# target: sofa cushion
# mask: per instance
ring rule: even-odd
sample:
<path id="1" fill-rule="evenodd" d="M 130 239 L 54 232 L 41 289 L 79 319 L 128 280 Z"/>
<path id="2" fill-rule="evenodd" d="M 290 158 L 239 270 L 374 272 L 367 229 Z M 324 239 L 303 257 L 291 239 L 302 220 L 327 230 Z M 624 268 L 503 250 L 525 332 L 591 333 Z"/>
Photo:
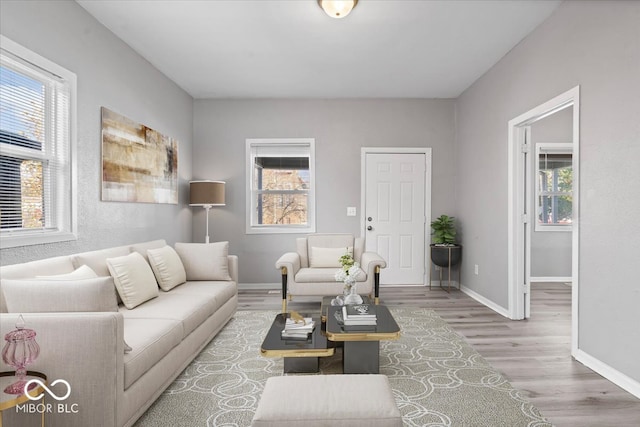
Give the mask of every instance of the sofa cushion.
<path id="1" fill-rule="evenodd" d="M 116 247 L 94 251 L 87 252 L 71 255 L 71 259 L 75 268 L 78 268 L 83 265 L 89 266 L 99 276 L 109 276 L 110 273 L 106 263 L 106 259 L 116 257 L 123 256 L 129 254 L 129 249 L 126 245 L 121 247 Z"/>
<path id="2" fill-rule="evenodd" d="M 231 280 L 228 268 L 228 242 L 217 242 L 208 244 L 192 243 L 176 243 L 175 248 L 183 263 L 186 273 L 186 278 L 188 281 L 197 280 L 223 280 Z"/>
<path id="3" fill-rule="evenodd" d="M 127 310 L 121 307 L 120 311 L 126 319 L 131 319 L 135 318 L 142 319 L 168 319 L 182 322 L 183 332 L 182 338 L 186 337 L 216 311 L 216 302 L 214 298 L 210 298 L 197 294 L 192 295 L 175 293 L 173 289 L 171 292 L 161 293 L 158 297 L 146 302 L 132 310 Z M 130 343 L 134 350 L 136 345 Z M 176 288 L 177 291 L 183 286 Z"/>
<path id="4" fill-rule="evenodd" d="M 115 285 L 121 298 L 123 303 L 127 309 L 132 309 L 141 304 L 149 300 L 158 296 L 158 286 L 154 275 L 149 265 L 139 253 L 133 252 L 128 255 L 112 258 L 108 258 L 106 261 L 109 270 L 114 279 Z"/>
<path id="5" fill-rule="evenodd" d="M 335 248 L 317 247 L 311 247 L 310 254 L 310 268 L 325 268 L 329 267 L 340 268 L 341 266 L 340 258 L 347 253 L 353 254 L 353 247 L 339 247 Z"/>
<path id="6" fill-rule="evenodd" d="M 130 246 L 130 252 L 139 252 L 148 262 L 148 255 L 147 253 L 149 249 L 156 249 L 161 248 L 167 245 L 166 241 L 162 239 L 157 240 L 146 242 L 135 244 Z"/>
<path id="7" fill-rule="evenodd" d="M 41 280 L 56 280 L 61 281 L 76 280 L 96 278 L 99 277 L 88 265 L 83 265 L 78 268 L 72 272 L 68 273 L 52 275 L 40 275 L 36 276 L 36 279 Z"/>
<path id="8" fill-rule="evenodd" d="M 107 276 L 88 279 L 72 280 L 44 279 L 2 280 L 1 285 L 5 298 L 8 312 L 12 313 L 51 312 L 113 312 L 118 310 L 114 288 L 113 279 Z"/>
<path id="9" fill-rule="evenodd" d="M 168 291 L 186 281 L 186 273 L 180 257 L 174 249 L 169 246 L 165 246 L 157 249 L 150 249 L 147 251 L 149 263 L 153 271 L 161 290 Z"/>
<path id="10" fill-rule="evenodd" d="M 49 275 L 64 274 L 73 272 L 75 268 L 70 257 L 68 256 L 62 256 L 58 257 L 50 258 L 12 265 L 2 266 L 1 269 L 1 279 L 17 279 L 32 278 L 38 275 Z M 108 276 L 107 272 L 104 276 Z"/>
<path id="11" fill-rule="evenodd" d="M 132 346 L 133 350 L 124 356 L 124 388 L 126 389 L 157 363 L 182 341 L 182 322 L 176 320 L 157 318 L 124 318 L 124 339 Z"/>
<path id="12" fill-rule="evenodd" d="M 237 294 L 237 288 L 234 282 L 220 281 L 190 281 L 172 290 L 171 293 L 176 294 L 191 295 L 201 297 L 213 298 L 215 301 L 214 310 L 217 310 Z"/>

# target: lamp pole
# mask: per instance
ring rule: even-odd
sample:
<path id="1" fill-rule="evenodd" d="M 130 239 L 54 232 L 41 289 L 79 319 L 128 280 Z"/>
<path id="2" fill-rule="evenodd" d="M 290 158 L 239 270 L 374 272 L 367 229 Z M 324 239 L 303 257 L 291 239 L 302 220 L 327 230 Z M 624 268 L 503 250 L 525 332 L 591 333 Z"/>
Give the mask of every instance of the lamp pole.
<path id="1" fill-rule="evenodd" d="M 206 211 L 206 232 L 205 243 L 208 244 L 209 242 L 209 212 L 212 206 L 213 205 L 205 205 L 204 207 Z"/>

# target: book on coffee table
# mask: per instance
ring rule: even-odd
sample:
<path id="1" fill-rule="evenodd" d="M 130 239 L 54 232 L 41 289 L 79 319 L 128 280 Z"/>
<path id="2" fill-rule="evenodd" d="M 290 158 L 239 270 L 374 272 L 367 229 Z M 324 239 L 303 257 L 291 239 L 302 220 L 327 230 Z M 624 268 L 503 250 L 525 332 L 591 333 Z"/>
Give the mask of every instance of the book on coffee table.
<path id="1" fill-rule="evenodd" d="M 349 315 L 349 306 L 343 306 L 342 310 L 343 324 L 346 326 L 364 326 L 371 325 L 375 326 L 377 323 L 377 318 L 374 313 L 374 315 Z"/>
<path id="2" fill-rule="evenodd" d="M 281 338 L 283 339 L 300 340 L 306 340 L 311 336 L 312 332 L 312 331 L 306 332 L 308 331 L 291 331 L 283 330 L 281 333 Z"/>
<path id="3" fill-rule="evenodd" d="M 285 322 L 285 326 L 281 333 L 281 338 L 286 339 L 307 339 L 310 334 L 312 333 L 315 326 L 315 322 L 310 318 L 304 318 L 304 321 L 299 321 L 297 322 L 290 318 L 287 318 Z"/>
<path id="4" fill-rule="evenodd" d="M 300 321 L 297 322 L 290 318 L 287 318 L 285 324 L 285 330 L 308 330 L 309 332 L 313 330 L 315 323 L 311 318 L 304 318 L 304 322 Z"/>
<path id="5" fill-rule="evenodd" d="M 353 305 L 348 305 L 344 306 L 346 309 L 346 318 L 353 319 L 374 319 L 377 317 L 376 314 L 375 305 L 367 304 L 355 304 Z"/>

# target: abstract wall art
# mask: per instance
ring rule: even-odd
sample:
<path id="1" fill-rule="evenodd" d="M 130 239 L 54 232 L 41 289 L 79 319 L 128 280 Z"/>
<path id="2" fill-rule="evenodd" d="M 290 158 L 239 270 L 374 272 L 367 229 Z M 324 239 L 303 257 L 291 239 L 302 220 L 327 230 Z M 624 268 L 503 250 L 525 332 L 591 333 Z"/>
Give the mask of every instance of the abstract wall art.
<path id="1" fill-rule="evenodd" d="M 137 123 L 102 106 L 101 110 L 102 122 L 102 201 L 109 201 L 178 204 L 178 141 L 146 126 Z"/>

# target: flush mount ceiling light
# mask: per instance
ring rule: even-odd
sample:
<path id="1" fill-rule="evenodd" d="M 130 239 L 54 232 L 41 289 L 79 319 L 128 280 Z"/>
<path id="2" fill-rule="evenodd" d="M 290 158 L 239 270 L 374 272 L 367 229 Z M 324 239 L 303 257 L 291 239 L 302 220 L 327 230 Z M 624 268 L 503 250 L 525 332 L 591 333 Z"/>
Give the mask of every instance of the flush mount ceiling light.
<path id="1" fill-rule="evenodd" d="M 346 17 L 357 4 L 358 0 L 317 0 L 318 4 L 324 11 L 327 15 L 333 18 L 342 18 Z"/>

